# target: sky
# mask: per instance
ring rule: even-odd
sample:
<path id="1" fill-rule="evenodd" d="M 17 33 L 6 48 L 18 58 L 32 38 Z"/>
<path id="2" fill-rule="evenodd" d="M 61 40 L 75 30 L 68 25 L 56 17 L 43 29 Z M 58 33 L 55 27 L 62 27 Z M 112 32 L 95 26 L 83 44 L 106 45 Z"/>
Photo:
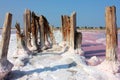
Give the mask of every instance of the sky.
<path id="1" fill-rule="evenodd" d="M 71 15 L 73 11 L 75 11 L 77 15 L 76 17 L 77 19 L 77 26 L 93 26 L 97 27 L 101 26 L 105 26 L 105 8 L 108 6 L 116 6 L 117 24 L 118 27 L 120 27 L 120 0 L 0 0 L 0 26 L 3 26 L 4 18 L 5 18 L 5 14 L 8 12 L 12 13 L 13 17 L 12 22 L 12 27 L 14 27 L 16 22 L 16 21 L 20 23 L 21 27 L 23 27 L 23 15 L 25 11 L 25 9 L 30 9 L 30 10 L 35 12 L 38 15 L 44 15 L 47 19 L 50 25 L 53 25 L 57 27 L 61 26 L 61 15 Z"/>

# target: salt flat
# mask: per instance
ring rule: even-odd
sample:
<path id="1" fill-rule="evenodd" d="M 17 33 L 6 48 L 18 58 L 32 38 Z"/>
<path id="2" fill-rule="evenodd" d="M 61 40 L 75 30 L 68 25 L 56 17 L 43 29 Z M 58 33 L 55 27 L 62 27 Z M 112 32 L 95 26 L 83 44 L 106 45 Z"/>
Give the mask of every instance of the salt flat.
<path id="1" fill-rule="evenodd" d="M 78 54 L 74 54 L 74 51 L 70 49 L 67 48 L 67 46 L 62 46 L 62 48 L 59 46 L 63 44 L 62 43 L 59 45 L 54 47 L 54 48 L 38 53 L 35 55 L 31 56 L 24 66 L 16 66 L 16 62 L 15 64 L 16 59 L 13 58 L 13 54 L 16 53 L 17 48 L 16 47 L 16 35 L 14 32 L 11 36 L 9 48 L 8 55 L 8 60 L 12 62 L 15 66 L 13 68 L 12 72 L 9 74 L 7 79 L 10 80 L 119 80 L 120 78 L 120 73 L 118 73 L 114 74 L 108 71 L 102 70 L 102 68 L 98 66 L 100 65 L 92 66 L 88 65 L 86 61 L 91 57 L 93 56 L 97 56 L 100 59 L 101 63 L 104 59 L 105 49 L 105 33 L 103 32 L 92 32 L 86 31 L 88 32 L 83 31 L 83 38 L 82 47 L 85 53 L 85 57 L 83 56 L 79 56 Z M 62 37 L 60 31 L 55 31 L 54 33 L 57 43 L 59 43 L 62 41 Z M 120 42 L 120 39 L 119 40 Z M 119 47 L 120 49 L 120 46 Z"/>

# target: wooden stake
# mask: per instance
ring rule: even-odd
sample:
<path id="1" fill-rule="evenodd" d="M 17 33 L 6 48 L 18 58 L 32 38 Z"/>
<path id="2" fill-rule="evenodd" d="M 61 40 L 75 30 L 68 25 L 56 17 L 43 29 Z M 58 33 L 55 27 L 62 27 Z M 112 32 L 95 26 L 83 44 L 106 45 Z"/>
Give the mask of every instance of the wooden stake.
<path id="1" fill-rule="evenodd" d="M 9 44 L 10 37 L 11 31 L 12 15 L 13 14 L 7 13 L 6 16 L 5 21 L 3 26 L 2 35 L 2 39 L 0 45 L 0 59 L 5 58 L 7 59 L 7 55 Z"/>
<path id="2" fill-rule="evenodd" d="M 71 15 L 70 20 L 70 25 L 71 23 L 70 30 L 70 45 L 74 50 L 75 46 L 74 43 L 75 45 L 75 37 L 76 25 L 76 13 L 74 11 Z"/>
<path id="3" fill-rule="evenodd" d="M 110 7 L 107 7 L 106 10 L 106 60 L 112 61 L 116 61 L 117 59 L 117 53 L 118 43 L 117 32 L 116 17 L 116 7 L 114 6 Z"/>
<path id="4" fill-rule="evenodd" d="M 27 45 L 27 47 L 31 47 L 31 11 L 27 9 L 26 8 L 24 15 L 24 31 L 25 37 L 25 41 Z"/>
<path id="5" fill-rule="evenodd" d="M 62 35 L 62 41 L 64 41 L 64 16 L 62 14 L 61 19 L 62 25 L 61 29 Z"/>
<path id="6" fill-rule="evenodd" d="M 37 28 L 35 16 L 35 14 L 36 13 L 32 12 L 32 22 L 31 26 L 32 36 L 32 48 L 33 46 L 36 51 L 38 49 L 37 40 L 37 31 L 36 33 L 37 29 L 36 31 Z"/>
<path id="7" fill-rule="evenodd" d="M 53 43 L 51 44 L 56 44 L 55 37 L 54 37 L 52 29 L 51 29 L 47 20 L 46 18 L 45 23 L 45 29 L 46 39 L 49 43 L 48 38 L 49 36 L 51 41 Z"/>
<path id="8" fill-rule="evenodd" d="M 75 49 L 81 49 L 82 39 L 82 33 L 80 32 L 75 32 Z"/>
<path id="9" fill-rule="evenodd" d="M 39 17 L 40 30 L 40 43 L 42 49 L 45 45 L 45 39 L 44 26 L 44 21 L 42 16 Z"/>
<path id="10" fill-rule="evenodd" d="M 21 33 L 20 24 L 18 23 L 15 24 L 16 29 L 16 33 L 17 41 L 17 49 L 22 49 L 27 50 L 27 45 L 26 45 L 24 37 L 25 37 L 23 33 Z M 22 54 L 21 53 L 21 55 L 22 55 Z"/>
<path id="11" fill-rule="evenodd" d="M 2 80 L 11 70 L 13 66 L 13 64 L 7 60 L 7 56 L 9 45 L 11 31 L 11 27 L 12 19 L 12 14 L 8 13 L 6 15 L 5 21 L 3 26 L 2 35 L 2 39 L 0 43 L 0 80 Z"/>

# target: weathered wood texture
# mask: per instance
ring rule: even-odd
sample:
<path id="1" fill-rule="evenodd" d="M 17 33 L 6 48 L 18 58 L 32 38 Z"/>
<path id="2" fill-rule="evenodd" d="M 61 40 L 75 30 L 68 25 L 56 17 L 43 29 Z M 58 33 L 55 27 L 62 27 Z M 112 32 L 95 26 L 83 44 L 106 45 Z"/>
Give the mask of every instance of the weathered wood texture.
<path id="1" fill-rule="evenodd" d="M 42 15 L 41 15 L 39 19 L 40 29 L 40 35 L 41 47 L 44 47 L 46 45 L 45 42 L 49 43 L 48 38 L 49 37 L 52 43 L 52 44 L 56 44 L 55 38 L 52 31 L 46 18 Z"/>
<path id="2" fill-rule="evenodd" d="M 70 20 L 71 25 L 70 23 L 71 26 L 70 29 L 70 46 L 73 48 L 75 48 L 75 37 L 76 25 L 76 13 L 74 11 L 71 15 Z"/>
<path id="3" fill-rule="evenodd" d="M 46 18 L 44 16 L 45 20 L 45 31 L 46 39 L 48 42 L 48 37 L 49 37 L 52 43 L 52 44 L 56 44 L 55 37 L 54 37 L 52 29 L 50 27 L 48 22 Z"/>
<path id="4" fill-rule="evenodd" d="M 70 20 L 69 16 L 63 15 L 65 16 L 61 16 L 62 22 L 62 35 L 63 39 L 62 37 L 63 41 L 67 41 L 69 39 L 67 39 L 69 35 L 68 33 L 67 33 L 70 26 L 69 24 L 71 24 L 67 21 L 71 21 Z"/>
<path id="5" fill-rule="evenodd" d="M 44 27 L 45 29 L 44 25 L 44 21 L 41 15 L 39 18 L 40 30 L 40 42 L 41 48 L 45 46 L 45 38 Z"/>
<path id="6" fill-rule="evenodd" d="M 106 17 L 106 60 L 113 61 L 117 60 L 117 53 L 118 43 L 117 32 L 116 17 L 116 7 L 114 6 L 110 7 L 107 7 L 106 10 L 106 15 L 105 13 Z"/>
<path id="7" fill-rule="evenodd" d="M 0 43 L 0 80 L 4 80 L 3 79 L 11 70 L 13 66 L 13 64 L 7 60 L 7 56 L 9 45 L 11 30 L 12 16 L 12 14 L 11 13 L 7 13 L 6 16 L 3 27 L 2 34 L 2 39 Z"/>
<path id="8" fill-rule="evenodd" d="M 27 45 L 27 47 L 31 47 L 31 35 L 30 37 L 31 33 L 31 11 L 27 9 L 26 8 L 24 15 L 24 31 L 25 37 L 25 41 Z"/>
<path id="9" fill-rule="evenodd" d="M 75 49 L 80 49 L 81 48 L 82 40 L 82 33 L 80 32 L 75 32 Z"/>
<path id="10" fill-rule="evenodd" d="M 69 42 L 67 43 L 73 48 L 75 48 L 75 38 L 76 24 L 76 13 L 75 12 L 73 13 L 72 14 L 70 17 L 65 15 L 63 16 L 64 15 L 61 16 L 62 26 L 62 35 L 63 41 Z"/>
<path id="11" fill-rule="evenodd" d="M 11 31 L 12 15 L 13 14 L 7 13 L 6 16 L 5 21 L 3 26 L 2 35 L 2 39 L 0 43 L 0 59 L 1 59 L 6 57 L 7 59 L 7 54 L 8 50 L 10 37 Z"/>
<path id="12" fill-rule="evenodd" d="M 35 19 L 36 16 L 34 12 L 32 12 L 32 22 L 31 26 L 32 38 L 32 47 L 35 47 L 36 51 L 38 49 L 37 40 L 37 30 L 36 17 Z"/>
<path id="13" fill-rule="evenodd" d="M 17 23 L 15 25 L 16 29 L 16 33 L 17 41 L 17 49 L 22 49 L 27 50 L 27 45 L 26 45 L 24 37 L 25 37 L 23 33 L 21 32 L 20 25 L 21 24 Z"/>

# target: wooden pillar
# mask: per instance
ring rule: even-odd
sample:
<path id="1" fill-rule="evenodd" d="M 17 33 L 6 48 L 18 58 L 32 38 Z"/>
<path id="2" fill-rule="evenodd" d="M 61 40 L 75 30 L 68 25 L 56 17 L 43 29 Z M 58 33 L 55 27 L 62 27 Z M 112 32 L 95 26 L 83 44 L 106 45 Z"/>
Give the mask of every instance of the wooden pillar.
<path id="1" fill-rule="evenodd" d="M 70 17 L 65 15 L 63 16 L 64 15 L 61 16 L 62 26 L 62 33 L 63 41 L 66 41 L 74 50 L 75 46 L 75 38 L 76 24 L 76 14 L 77 13 L 73 12 Z"/>
<path id="2" fill-rule="evenodd" d="M 80 32 L 75 32 L 75 49 L 81 49 L 82 39 L 82 33 Z"/>
<path id="3" fill-rule="evenodd" d="M 71 29 L 70 24 L 70 17 L 68 15 L 67 20 L 67 40 L 70 46 L 70 27 Z"/>
<path id="4" fill-rule="evenodd" d="M 27 45 L 25 43 L 24 36 L 22 32 L 21 34 L 20 24 L 18 23 L 15 24 L 16 29 L 16 33 L 17 41 L 17 49 L 19 50 L 20 49 L 27 50 Z M 21 55 L 22 55 L 22 54 L 21 53 Z"/>
<path id="5" fill-rule="evenodd" d="M 24 15 L 24 32 L 25 38 L 25 42 L 27 45 L 27 47 L 31 47 L 31 11 L 27 9 L 26 8 Z"/>
<path id="6" fill-rule="evenodd" d="M 75 46 L 74 43 L 75 45 L 75 37 L 76 25 L 76 12 L 74 12 L 71 14 L 70 21 L 70 25 L 71 23 L 70 28 L 70 45 L 74 50 Z"/>
<path id="7" fill-rule="evenodd" d="M 106 17 L 106 60 L 112 61 L 116 61 L 117 59 L 117 53 L 118 43 L 117 32 L 116 17 L 116 7 L 114 6 L 110 7 L 107 7 L 106 10 L 106 15 L 105 13 Z"/>
<path id="8" fill-rule="evenodd" d="M 53 27 L 50 27 L 48 23 L 46 25 L 48 29 L 47 34 L 49 38 L 50 36 L 50 39 L 53 45 L 57 44 L 56 43 L 56 42 L 53 32 Z"/>
<path id="9" fill-rule="evenodd" d="M 37 29 L 36 33 L 37 39 L 37 44 L 40 45 L 40 26 L 39 21 L 39 17 L 37 16 L 36 20 L 36 24 L 37 28 L 35 29 Z"/>
<path id="10" fill-rule="evenodd" d="M 62 41 L 64 41 L 64 17 L 65 16 L 61 15 L 61 21 L 62 25 L 61 29 L 62 37 Z"/>
<path id="11" fill-rule="evenodd" d="M 62 33 L 63 41 L 65 41 L 69 43 L 70 41 L 70 17 L 66 15 L 62 16 L 61 15 L 62 27 Z"/>
<path id="12" fill-rule="evenodd" d="M 7 60 L 7 56 L 9 45 L 11 31 L 11 27 L 12 19 L 12 14 L 8 13 L 6 15 L 5 21 L 3 26 L 2 35 L 2 39 L 0 43 L 0 80 L 2 80 L 11 70 L 13 66 L 13 64 L 12 64 Z"/>
<path id="13" fill-rule="evenodd" d="M 40 30 L 40 43 L 42 49 L 45 45 L 45 40 L 44 27 L 44 21 L 42 16 L 39 17 Z"/>
<path id="14" fill-rule="evenodd" d="M 32 39 L 31 43 L 32 41 L 32 46 L 34 50 L 37 50 L 38 49 L 37 40 L 37 29 L 36 31 L 37 27 L 35 16 L 35 14 L 36 13 L 32 12 L 32 20 L 31 29 L 32 35 Z"/>
<path id="15" fill-rule="evenodd" d="M 0 45 L 0 59 L 4 57 L 5 58 L 6 57 L 7 59 L 7 54 L 8 50 L 10 37 L 11 31 L 12 15 L 13 14 L 8 13 L 7 12 L 6 17 L 3 27 L 2 34 L 2 39 Z"/>

